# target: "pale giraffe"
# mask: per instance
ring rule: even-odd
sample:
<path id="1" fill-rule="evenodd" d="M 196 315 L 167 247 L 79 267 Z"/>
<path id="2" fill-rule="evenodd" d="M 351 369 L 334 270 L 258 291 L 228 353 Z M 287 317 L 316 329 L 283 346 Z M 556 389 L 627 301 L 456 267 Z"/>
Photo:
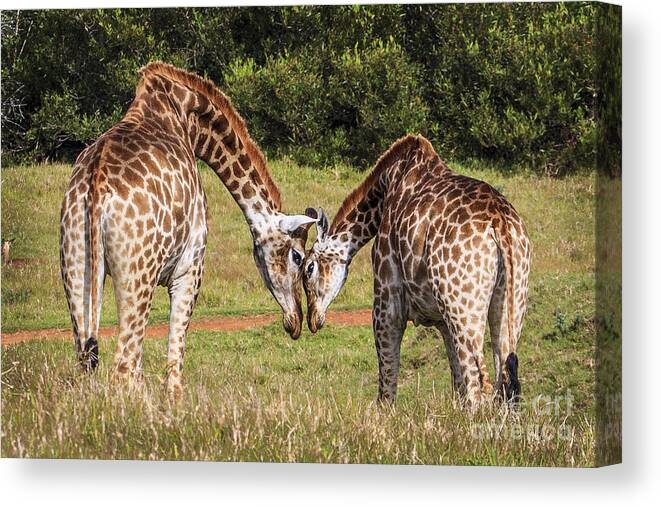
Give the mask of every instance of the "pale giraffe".
<path id="1" fill-rule="evenodd" d="M 313 334 L 324 324 L 326 310 L 342 288 L 353 256 L 373 237 L 372 260 L 374 279 L 373 327 L 379 367 L 379 401 L 394 402 L 400 359 L 400 345 L 407 322 L 436 327 L 443 336 L 451 369 L 453 385 L 471 407 L 476 407 L 482 397 L 492 391 L 484 361 L 483 344 L 486 321 L 490 326 L 497 381 L 495 389 L 509 400 L 518 399 L 520 395 L 516 349 L 527 304 L 528 277 L 531 251 L 528 237 L 521 219 L 505 198 L 488 184 L 454 173 L 447 167 L 424 137 L 408 136 L 394 143 L 378 161 L 366 180 L 345 199 L 330 227 L 323 210 L 307 210 L 308 215 L 317 218 L 318 237 L 306 260 L 303 280 L 308 302 L 308 325 Z"/>
<path id="2" fill-rule="evenodd" d="M 112 276 L 118 313 L 119 332 L 113 368 L 114 379 L 141 379 L 142 343 L 154 290 L 157 285 L 167 286 L 170 297 L 170 315 L 166 377 L 166 389 L 177 397 L 181 392 L 181 380 L 186 333 L 202 279 L 207 230 L 206 201 L 195 159 L 202 159 L 215 171 L 243 212 L 253 238 L 255 262 L 267 286 L 283 310 L 283 325 L 293 338 L 298 338 L 301 329 L 300 276 L 308 227 L 315 220 L 303 215 L 288 216 L 282 213 L 280 194 L 269 174 L 264 156 L 248 134 L 244 122 L 225 95 L 209 81 L 166 64 L 154 61 L 143 68 L 135 97 L 123 119 L 82 152 L 74 165 L 72 177 L 61 208 L 61 268 L 78 358 L 89 368 L 95 368 L 98 361 L 98 334 L 103 284 L 106 275 Z"/>

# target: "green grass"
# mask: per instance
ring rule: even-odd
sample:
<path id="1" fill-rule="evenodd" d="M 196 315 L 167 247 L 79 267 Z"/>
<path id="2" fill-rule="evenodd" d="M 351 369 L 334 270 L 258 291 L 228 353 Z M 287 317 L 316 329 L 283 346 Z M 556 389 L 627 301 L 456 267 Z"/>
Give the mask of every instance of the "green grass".
<path id="1" fill-rule="evenodd" d="M 192 332 L 187 343 L 184 399 L 173 408 L 160 392 L 166 352 L 165 339 L 145 343 L 145 387 L 141 392 L 128 394 L 109 385 L 108 376 L 114 342 L 101 341 L 101 367 L 93 377 L 77 372 L 71 342 L 30 342 L 2 348 L 2 456 L 339 462 L 593 466 L 595 459 L 595 247 L 594 176 L 587 175 L 550 179 L 469 169 L 453 164 L 454 169 L 490 182 L 508 197 L 524 218 L 533 244 L 530 303 L 519 348 L 521 382 L 526 400 L 519 413 L 507 413 L 501 406 L 487 406 L 472 418 L 452 398 L 448 364 L 442 344 L 430 330 L 409 327 L 404 340 L 397 406 L 390 410 L 375 406 L 377 368 L 371 328 L 342 328 L 328 324 L 317 336 L 305 332 L 298 342 L 290 341 L 279 324 L 239 333 Z M 12 257 L 30 260 L 23 266 L 2 267 L 2 330 L 69 326 L 57 261 L 59 203 L 71 169 L 62 165 L 2 169 L 2 236 L 13 238 Z M 210 229 L 205 278 L 194 316 L 279 311 L 252 265 L 249 233 L 235 204 L 214 175 L 205 169 L 203 176 L 209 204 Z M 281 188 L 286 211 L 299 212 L 309 205 L 322 206 L 332 215 L 346 193 L 364 177 L 348 168 L 320 171 L 281 161 L 270 163 L 274 178 Z M 334 308 L 369 308 L 372 289 L 368 247 L 353 262 L 350 277 Z M 115 315 L 113 295 L 107 282 L 102 323 L 114 324 Z M 151 320 L 163 320 L 167 314 L 167 296 L 159 291 Z M 487 359 L 491 362 L 490 346 L 487 339 Z M 573 400 L 568 410 L 564 396 Z"/>
<path id="2" fill-rule="evenodd" d="M 2 324 L 5 331 L 70 326 L 70 320 L 65 304 L 59 268 L 59 212 L 62 197 L 72 168 L 63 165 L 26 167 L 11 167 L 2 169 L 2 238 L 12 239 L 11 257 L 24 262 L 2 268 Z M 542 179 L 532 176 L 507 177 L 495 171 L 470 170 L 453 163 L 456 170 L 490 182 L 513 202 L 526 221 L 534 249 L 532 285 L 548 274 L 594 273 L 594 177 L 576 176 L 562 180 Z M 209 237 L 205 263 L 205 276 L 195 312 L 197 316 L 278 312 L 279 308 L 264 286 L 252 259 L 250 234 L 241 212 L 216 176 L 205 167 L 202 172 L 209 209 Z M 345 166 L 324 171 L 298 166 L 286 160 L 270 163 L 274 179 L 281 188 L 285 211 L 299 214 L 308 206 L 322 206 L 332 215 L 348 192 L 365 176 Z M 334 309 L 371 307 L 372 279 L 368 244 L 355 258 L 347 284 L 334 304 Z M 112 282 L 107 278 L 102 311 L 102 325 L 112 325 L 117 321 Z M 168 297 L 165 289 L 158 288 L 154 301 L 150 321 L 165 321 L 168 314 Z"/>

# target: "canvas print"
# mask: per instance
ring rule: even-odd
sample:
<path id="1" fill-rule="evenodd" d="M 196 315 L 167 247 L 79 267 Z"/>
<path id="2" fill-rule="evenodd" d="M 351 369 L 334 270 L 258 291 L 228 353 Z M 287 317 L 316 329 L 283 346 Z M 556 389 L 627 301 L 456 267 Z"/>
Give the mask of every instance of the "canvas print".
<path id="1" fill-rule="evenodd" d="M 579 2 L 2 11 L 2 458 L 49 458 L 592 467 L 621 462 L 621 8 L 603 3 Z"/>

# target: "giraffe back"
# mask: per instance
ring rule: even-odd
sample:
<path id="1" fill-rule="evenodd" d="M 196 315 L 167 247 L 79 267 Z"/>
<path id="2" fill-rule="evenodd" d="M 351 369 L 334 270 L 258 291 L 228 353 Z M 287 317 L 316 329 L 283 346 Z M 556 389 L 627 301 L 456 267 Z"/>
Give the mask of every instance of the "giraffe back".
<path id="1" fill-rule="evenodd" d="M 487 183 L 452 172 L 437 156 L 402 165 L 394 174 L 385 196 L 381 223 L 373 248 L 373 264 L 375 276 L 382 282 L 392 278 L 404 287 L 406 313 L 412 321 L 430 324 L 444 319 L 443 308 L 439 306 L 439 291 L 445 297 L 440 300 L 454 300 L 463 305 L 469 315 L 473 311 L 485 312 L 487 308 L 475 308 L 468 295 L 473 287 L 492 282 L 503 260 L 501 248 L 504 242 L 511 244 L 515 263 L 521 273 L 515 275 L 515 279 L 522 290 L 525 278 L 527 291 L 527 276 L 530 260 L 530 247 L 528 237 L 521 218 L 504 196 Z"/>

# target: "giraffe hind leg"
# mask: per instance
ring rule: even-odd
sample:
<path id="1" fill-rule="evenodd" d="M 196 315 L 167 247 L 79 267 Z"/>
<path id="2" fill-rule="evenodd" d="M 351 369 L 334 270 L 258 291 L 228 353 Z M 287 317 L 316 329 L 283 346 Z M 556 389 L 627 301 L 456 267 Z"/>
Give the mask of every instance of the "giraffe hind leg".
<path id="1" fill-rule="evenodd" d="M 449 364 L 450 366 L 453 389 L 456 393 L 460 392 L 462 383 L 459 362 L 453 340 L 452 336 L 447 328 L 444 324 L 439 324 L 437 328 L 443 339 L 445 346 Z"/>
<path id="2" fill-rule="evenodd" d="M 99 361 L 98 333 L 103 292 L 104 269 L 98 270 L 97 296 L 96 321 L 92 322 L 89 293 L 89 259 L 86 260 L 84 245 L 80 235 L 76 236 L 73 231 L 65 230 L 61 239 L 61 272 L 64 286 L 64 290 L 72 323 L 73 336 L 77 359 L 82 369 L 86 371 L 92 371 L 97 368 Z"/>
<path id="3" fill-rule="evenodd" d="M 119 330 L 113 365 L 112 380 L 117 383 L 136 385 L 142 383 L 142 375 L 143 341 L 156 282 L 153 277 L 147 277 L 146 282 L 136 276 L 121 276 L 125 274 L 113 270 L 113 277 L 118 316 Z"/>
<path id="4" fill-rule="evenodd" d="M 492 346 L 496 375 L 496 391 L 499 398 L 515 403 L 520 399 L 521 388 L 518 376 L 518 358 L 515 350 L 511 350 L 507 318 L 508 312 L 505 294 L 505 277 L 500 273 L 489 305 L 488 318 L 491 334 Z"/>
<path id="5" fill-rule="evenodd" d="M 175 400 L 181 398 L 182 388 L 182 377 L 186 335 L 196 300 L 200 289 L 203 272 L 204 245 L 198 249 L 192 265 L 184 274 L 175 279 L 169 287 L 170 301 L 170 308 L 167 363 L 165 385 L 168 395 Z"/>
<path id="6" fill-rule="evenodd" d="M 445 322 L 438 327 L 443 335 L 452 371 L 453 384 L 462 397 L 466 405 L 472 410 L 477 408 L 493 391 L 486 366 L 483 350 L 484 338 L 484 332 L 486 325 L 486 315 L 482 316 L 478 313 L 474 314 L 475 319 L 462 319 L 451 316 L 461 314 L 452 307 L 457 303 L 447 298 L 439 307 L 450 311 L 445 318 Z"/>

